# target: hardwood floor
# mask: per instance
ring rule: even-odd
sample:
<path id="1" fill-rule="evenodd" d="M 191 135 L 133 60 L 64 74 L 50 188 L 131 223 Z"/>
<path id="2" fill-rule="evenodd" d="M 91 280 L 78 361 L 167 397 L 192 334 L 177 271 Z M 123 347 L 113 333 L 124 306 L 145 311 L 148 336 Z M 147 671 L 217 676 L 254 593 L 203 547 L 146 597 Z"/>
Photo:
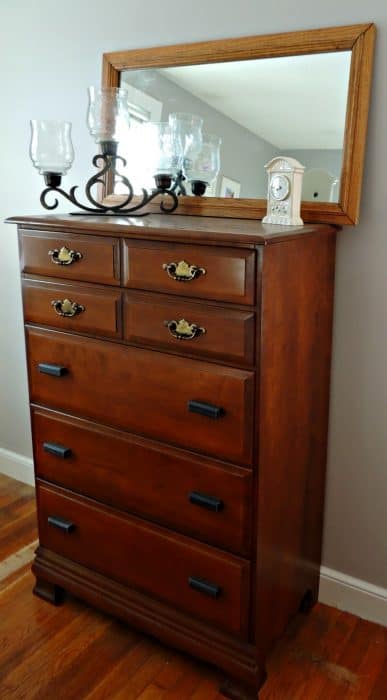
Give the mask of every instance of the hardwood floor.
<path id="1" fill-rule="evenodd" d="M 37 535 L 34 514 L 34 492 L 32 488 L 0 475 L 0 699 L 8 700 L 225 700 L 218 692 L 219 673 L 134 631 L 117 621 L 71 598 L 61 607 L 56 608 L 32 595 L 33 578 L 29 570 Z M 307 617 L 299 616 L 289 627 L 286 635 L 273 651 L 268 666 L 268 679 L 260 693 L 260 700 L 387 700 L 387 629 L 319 604 Z"/>

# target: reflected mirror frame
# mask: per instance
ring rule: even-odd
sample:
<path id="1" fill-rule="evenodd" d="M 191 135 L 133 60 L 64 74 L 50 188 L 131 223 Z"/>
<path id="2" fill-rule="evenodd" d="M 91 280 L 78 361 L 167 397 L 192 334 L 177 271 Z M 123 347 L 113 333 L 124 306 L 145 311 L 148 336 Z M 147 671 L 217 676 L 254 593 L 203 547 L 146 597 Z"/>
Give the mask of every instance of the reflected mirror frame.
<path id="1" fill-rule="evenodd" d="M 355 25 L 309 30 L 286 33 L 246 37 L 105 53 L 103 59 L 102 85 L 116 87 L 120 85 L 121 72 L 132 69 L 157 68 L 255 59 L 340 51 L 351 51 L 351 60 L 343 150 L 343 158 L 339 202 L 302 202 L 301 216 L 306 223 L 327 223 L 339 225 L 358 224 L 364 160 L 376 28 L 373 23 Z M 178 214 L 257 219 L 262 219 L 266 212 L 266 199 L 228 199 L 217 197 L 179 197 Z M 105 192 L 112 192 L 112 183 L 107 182 Z M 149 211 L 159 211 L 158 204 Z"/>

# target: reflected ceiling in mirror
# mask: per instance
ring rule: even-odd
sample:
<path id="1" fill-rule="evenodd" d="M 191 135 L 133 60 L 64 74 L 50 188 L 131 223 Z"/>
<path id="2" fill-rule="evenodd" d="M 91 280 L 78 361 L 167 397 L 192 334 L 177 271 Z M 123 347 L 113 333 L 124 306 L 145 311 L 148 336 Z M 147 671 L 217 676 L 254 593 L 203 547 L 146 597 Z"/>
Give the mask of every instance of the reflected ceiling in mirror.
<path id="1" fill-rule="evenodd" d="M 296 56 L 162 68 L 124 71 L 121 75 L 121 86 L 128 89 L 132 116 L 133 134 L 128 144 L 122 143 L 120 151 L 129 161 L 129 178 L 139 186 L 150 186 L 145 175 L 140 176 L 145 144 L 141 144 L 137 127 L 140 121 L 168 122 L 169 115 L 176 112 L 191 113 L 203 118 L 203 133 L 217 134 L 221 139 L 220 168 L 206 192 L 206 196 L 236 195 L 241 198 L 265 198 L 267 188 L 267 180 L 264 165 L 272 158 L 279 155 L 293 156 L 305 166 L 303 200 L 338 201 L 343 149 L 351 53 L 347 51 Z M 238 183 L 234 190 L 224 185 L 231 182 Z"/>
<path id="2" fill-rule="evenodd" d="M 172 112 L 188 112 L 203 118 L 203 133 L 215 134 L 222 139 L 219 173 L 203 196 L 183 196 L 179 198 L 178 213 L 208 216 L 229 216 L 239 218 L 262 218 L 266 212 L 267 180 L 264 165 L 273 157 L 280 154 L 294 157 L 306 167 L 301 213 L 304 221 L 349 224 L 358 223 L 375 35 L 373 23 L 313 30 L 140 49 L 103 54 L 103 86 L 127 86 L 132 107 L 132 133 L 124 154 L 132 164 L 133 179 L 139 184 L 145 178 L 138 164 L 145 153 L 141 146 L 139 123 L 150 121 L 166 121 Z M 107 182 L 105 193 L 112 197 L 113 183 Z"/>

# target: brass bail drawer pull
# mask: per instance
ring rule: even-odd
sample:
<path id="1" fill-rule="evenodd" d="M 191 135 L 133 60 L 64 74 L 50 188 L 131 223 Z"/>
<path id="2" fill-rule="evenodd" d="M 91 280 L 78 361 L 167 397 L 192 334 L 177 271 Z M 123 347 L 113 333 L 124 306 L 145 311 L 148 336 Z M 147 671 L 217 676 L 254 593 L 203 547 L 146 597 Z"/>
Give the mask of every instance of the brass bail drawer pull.
<path id="1" fill-rule="evenodd" d="M 78 251 L 68 249 L 65 245 L 59 249 L 48 250 L 48 253 L 53 263 L 59 265 L 69 265 L 73 263 L 82 259 L 82 254 Z"/>
<path id="2" fill-rule="evenodd" d="M 204 268 L 189 264 L 183 260 L 176 263 L 177 262 L 165 263 L 162 266 L 162 268 L 167 271 L 169 277 L 177 281 L 182 281 L 182 282 L 194 280 L 194 279 L 206 274 L 206 270 Z"/>
<path id="3" fill-rule="evenodd" d="M 182 320 L 176 321 L 177 320 L 164 321 L 164 326 L 166 326 L 173 337 L 179 340 L 191 340 L 201 336 L 206 333 L 206 329 L 203 327 L 201 327 L 194 323 L 190 324 L 189 322 L 184 319 L 180 319 Z"/>
<path id="4" fill-rule="evenodd" d="M 51 303 L 57 315 L 64 317 L 72 317 L 85 311 L 85 307 L 82 305 L 72 301 L 66 298 L 62 300 L 52 300 Z"/>

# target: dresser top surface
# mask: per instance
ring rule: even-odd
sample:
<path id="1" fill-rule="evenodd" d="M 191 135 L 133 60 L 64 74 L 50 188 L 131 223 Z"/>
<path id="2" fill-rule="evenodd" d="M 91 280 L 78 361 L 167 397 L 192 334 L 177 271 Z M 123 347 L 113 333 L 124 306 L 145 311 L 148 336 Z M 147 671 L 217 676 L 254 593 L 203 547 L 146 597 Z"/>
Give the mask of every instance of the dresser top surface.
<path id="1" fill-rule="evenodd" d="M 266 245 L 307 235 L 322 233 L 329 235 L 337 231 L 337 227 L 325 224 L 307 224 L 303 226 L 287 226 L 264 224 L 257 220 L 154 214 L 140 217 L 96 216 L 49 215 L 41 216 L 20 216 L 9 218 L 5 222 L 17 224 L 20 228 L 32 228 L 44 231 L 53 231 L 99 235 L 104 236 L 143 238 L 157 240 L 215 244 L 228 244 L 251 247 L 257 245 Z"/>

